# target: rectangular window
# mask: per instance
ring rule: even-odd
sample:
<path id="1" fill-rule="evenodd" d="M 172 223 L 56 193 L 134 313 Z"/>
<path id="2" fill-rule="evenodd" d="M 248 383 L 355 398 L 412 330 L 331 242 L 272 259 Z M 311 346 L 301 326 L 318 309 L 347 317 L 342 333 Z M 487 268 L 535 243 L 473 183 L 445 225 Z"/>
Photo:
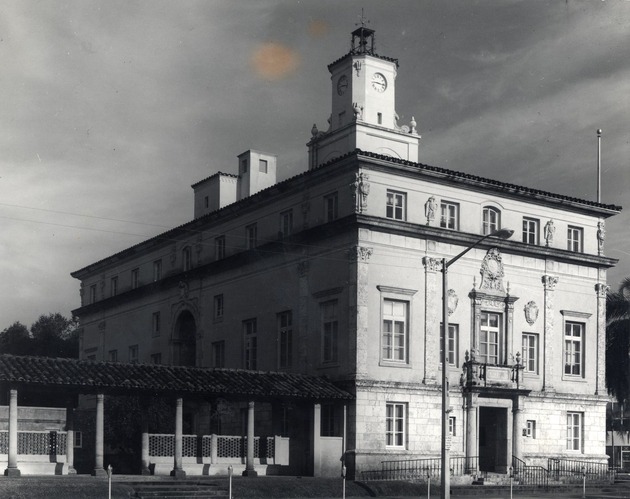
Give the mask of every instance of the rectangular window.
<path id="1" fill-rule="evenodd" d="M 247 173 L 248 169 L 248 161 L 247 159 L 243 159 L 241 162 L 241 173 Z"/>
<path id="2" fill-rule="evenodd" d="M 139 287 L 139 270 L 138 268 L 131 270 L 131 285 L 132 289 L 135 289 Z"/>
<path id="3" fill-rule="evenodd" d="M 498 313 L 482 312 L 480 320 L 479 349 L 479 362 L 496 365 L 502 362 L 501 350 L 502 340 L 502 315 Z"/>
<path id="4" fill-rule="evenodd" d="M 182 251 L 182 260 L 183 270 L 184 272 L 189 271 L 192 267 L 192 255 L 191 248 L 189 247 L 185 247 Z"/>
<path id="5" fill-rule="evenodd" d="M 90 288 L 90 303 L 92 304 L 96 302 L 96 292 L 97 288 L 96 285 L 91 285 Z"/>
<path id="6" fill-rule="evenodd" d="M 532 333 L 523 333 L 522 338 L 522 364 L 525 372 L 536 374 L 538 373 L 538 334 Z"/>
<path id="7" fill-rule="evenodd" d="M 383 113 L 379 112 L 377 114 L 377 124 L 381 125 L 382 123 L 382 114 Z"/>
<path id="8" fill-rule="evenodd" d="M 215 256 L 216 260 L 219 260 L 225 258 L 226 244 L 225 236 L 220 236 L 215 238 Z"/>
<path id="9" fill-rule="evenodd" d="M 391 447 L 404 448 L 406 439 L 405 433 L 406 427 L 406 405 L 401 403 L 386 403 L 386 446 Z"/>
<path id="10" fill-rule="evenodd" d="M 153 364 L 160 365 L 162 362 L 161 353 L 154 353 L 156 354 L 151 354 L 151 363 Z"/>
<path id="11" fill-rule="evenodd" d="M 456 417 L 452 416 L 451 416 L 449 418 L 449 435 L 452 436 L 456 436 L 456 430 L 457 426 L 456 421 Z"/>
<path id="12" fill-rule="evenodd" d="M 268 173 L 268 161 L 266 160 L 260 159 L 259 162 L 259 172 L 264 173 Z"/>
<path id="13" fill-rule="evenodd" d="M 320 308 L 322 329 L 322 362 L 327 363 L 334 363 L 338 361 L 338 304 L 337 300 L 331 300 L 320 304 Z"/>
<path id="14" fill-rule="evenodd" d="M 114 350 L 110 350 L 108 353 L 108 361 L 113 362 L 117 362 L 118 360 L 117 351 L 115 348 Z"/>
<path id="15" fill-rule="evenodd" d="M 458 230 L 459 218 L 459 205 L 456 203 L 442 201 L 440 205 L 440 212 L 441 216 L 440 221 L 440 227 L 454 230 Z"/>
<path id="16" fill-rule="evenodd" d="M 209 206 L 209 198 L 210 197 L 206 196 L 204 198 L 204 207 L 207 209 Z"/>
<path id="17" fill-rule="evenodd" d="M 162 262 L 161 260 L 157 260 L 153 262 L 153 280 L 154 282 L 159 281 L 162 277 Z"/>
<path id="18" fill-rule="evenodd" d="M 456 324 L 449 323 L 449 333 L 447 346 L 448 360 L 449 365 L 458 366 L 458 352 L 459 330 L 459 326 Z M 443 328 L 443 324 L 440 324 L 440 364 L 441 362 L 442 350 Z"/>
<path id="19" fill-rule="evenodd" d="M 74 434 L 74 448 L 82 448 L 82 446 L 83 436 L 81 431 L 76 431 L 75 429 Z"/>
<path id="20" fill-rule="evenodd" d="M 225 368 L 225 341 L 216 341 L 211 344 L 212 354 L 212 367 L 217 368 Z"/>
<path id="21" fill-rule="evenodd" d="M 326 222 L 332 222 L 338 218 L 338 194 L 335 192 L 324 197 L 324 201 L 325 219 Z"/>
<path id="22" fill-rule="evenodd" d="M 160 336 L 161 325 L 160 322 L 161 322 L 160 317 L 160 312 L 156 312 L 152 314 L 152 336 L 155 337 Z"/>
<path id="23" fill-rule="evenodd" d="M 110 283 L 110 292 L 111 296 L 116 296 L 118 293 L 118 277 L 116 276 L 111 278 Z"/>
<path id="24" fill-rule="evenodd" d="M 214 296 L 214 318 L 217 319 L 222 319 L 224 315 L 224 299 L 223 294 L 219 294 Z"/>
<path id="25" fill-rule="evenodd" d="M 291 368 L 293 364 L 293 345 L 292 322 L 292 311 L 288 311 L 278 314 L 278 335 L 279 357 L 279 368 L 282 369 Z"/>
<path id="26" fill-rule="evenodd" d="M 335 406 L 332 404 L 321 404 L 321 436 L 327 437 L 331 437 L 340 436 L 339 433 L 340 433 L 339 428 L 340 427 Z"/>
<path id="27" fill-rule="evenodd" d="M 482 227 L 484 235 L 490 234 L 496 231 L 500 228 L 500 211 L 493 207 L 483 207 L 483 216 Z"/>
<path id="28" fill-rule="evenodd" d="M 291 235 L 293 226 L 293 214 L 292 210 L 288 210 L 280 213 L 280 237 L 285 238 Z"/>
<path id="29" fill-rule="evenodd" d="M 400 220 L 406 220 L 406 193 L 397 191 L 387 190 L 386 217 L 391 219 Z"/>
<path id="30" fill-rule="evenodd" d="M 585 325 L 582 323 L 566 321 L 565 326 L 564 359 L 564 374 L 572 376 L 583 376 L 584 351 L 583 350 Z"/>
<path id="31" fill-rule="evenodd" d="M 526 427 L 525 436 L 529 438 L 536 439 L 536 421 L 534 420 L 527 420 L 526 423 Z"/>
<path id="32" fill-rule="evenodd" d="M 583 417 L 583 413 L 579 412 L 567 412 L 567 450 L 578 451 L 582 452 Z"/>
<path id="33" fill-rule="evenodd" d="M 138 363 L 139 359 L 139 352 L 138 345 L 131 345 L 133 346 L 129 346 L 129 362 L 132 363 Z"/>
<path id="34" fill-rule="evenodd" d="M 575 252 L 583 252 L 583 243 L 582 245 L 583 237 L 583 229 L 579 227 L 569 226 L 567 233 L 567 250 Z"/>
<path id="35" fill-rule="evenodd" d="M 522 242 L 533 245 L 539 245 L 539 220 L 531 218 L 524 217 L 522 223 Z"/>
<path id="36" fill-rule="evenodd" d="M 253 249 L 257 247 L 257 225 L 256 223 L 246 226 L 246 235 L 247 249 Z"/>
<path id="37" fill-rule="evenodd" d="M 408 325 L 408 302 L 388 299 L 383 300 L 382 323 L 382 360 L 407 363 Z"/>
<path id="38" fill-rule="evenodd" d="M 244 353 L 244 368 L 250 370 L 257 370 L 257 319 L 250 319 L 243 322 L 243 331 Z"/>

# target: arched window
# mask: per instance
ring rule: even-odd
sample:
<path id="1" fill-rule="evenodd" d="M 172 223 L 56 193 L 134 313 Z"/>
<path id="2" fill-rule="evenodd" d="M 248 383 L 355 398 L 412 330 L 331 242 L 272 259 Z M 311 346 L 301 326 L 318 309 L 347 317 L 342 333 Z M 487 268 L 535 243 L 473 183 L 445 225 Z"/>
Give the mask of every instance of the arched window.
<path id="1" fill-rule="evenodd" d="M 191 248 L 189 247 L 185 247 L 182 252 L 183 271 L 187 271 L 191 269 L 192 267 L 192 259 Z"/>
<path id="2" fill-rule="evenodd" d="M 483 210 L 483 216 L 482 229 L 484 235 L 489 234 L 495 231 L 500 229 L 500 211 L 496 208 L 487 206 Z"/>

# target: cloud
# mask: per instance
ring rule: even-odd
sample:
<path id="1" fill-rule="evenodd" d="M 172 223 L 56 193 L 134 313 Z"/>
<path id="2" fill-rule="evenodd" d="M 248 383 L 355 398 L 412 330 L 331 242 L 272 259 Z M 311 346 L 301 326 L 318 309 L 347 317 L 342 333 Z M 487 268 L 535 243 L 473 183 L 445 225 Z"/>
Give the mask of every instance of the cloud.
<path id="1" fill-rule="evenodd" d="M 290 48 L 282 44 L 274 42 L 268 42 L 257 47 L 252 55 L 251 61 L 256 74 L 263 79 L 273 81 L 288 77 L 296 71 L 299 65 L 299 57 L 297 53 Z"/>

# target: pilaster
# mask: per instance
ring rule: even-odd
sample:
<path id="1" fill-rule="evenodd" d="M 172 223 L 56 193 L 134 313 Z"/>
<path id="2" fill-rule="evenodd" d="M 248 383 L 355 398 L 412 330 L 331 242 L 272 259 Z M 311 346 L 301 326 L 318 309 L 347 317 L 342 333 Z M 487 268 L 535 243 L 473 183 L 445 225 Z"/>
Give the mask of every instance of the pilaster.
<path id="1" fill-rule="evenodd" d="M 297 329 L 298 333 L 297 342 L 297 357 L 298 361 L 297 366 L 304 366 L 308 365 L 308 320 L 309 316 L 308 312 L 309 298 L 309 262 L 305 260 L 298 263 L 297 267 L 298 279 L 298 292 L 299 296 L 298 306 Z"/>
<path id="2" fill-rule="evenodd" d="M 424 370 L 423 383 L 437 382 L 440 362 L 440 314 L 442 309 L 441 278 L 442 260 L 436 258 L 424 257 L 423 262 L 425 269 L 425 314 L 426 318 L 425 322 L 424 341 Z"/>
<path id="3" fill-rule="evenodd" d="M 596 283 L 595 288 L 597 296 L 597 317 L 596 321 L 597 325 L 597 347 L 596 357 L 597 361 L 596 376 L 596 383 L 595 394 L 606 394 L 605 379 L 605 360 L 606 338 L 606 297 L 610 287 L 603 283 Z"/>
<path id="4" fill-rule="evenodd" d="M 560 352 L 555 351 L 553 338 L 554 334 L 555 313 L 554 300 L 555 288 L 558 282 L 558 277 L 547 275 L 542 275 L 542 281 L 544 288 L 544 336 L 543 359 L 543 391 L 554 391 L 553 382 L 554 366 L 557 363 L 552 360 L 560 357 Z"/>
<path id="5" fill-rule="evenodd" d="M 373 252 L 372 248 L 361 246 L 354 246 L 348 251 L 350 270 L 348 327 L 350 334 L 350 358 L 356 358 L 356 378 L 364 378 L 368 376 L 368 344 L 370 340 L 368 332 L 368 300 L 369 260 Z M 351 341 L 354 335 L 357 341 Z"/>

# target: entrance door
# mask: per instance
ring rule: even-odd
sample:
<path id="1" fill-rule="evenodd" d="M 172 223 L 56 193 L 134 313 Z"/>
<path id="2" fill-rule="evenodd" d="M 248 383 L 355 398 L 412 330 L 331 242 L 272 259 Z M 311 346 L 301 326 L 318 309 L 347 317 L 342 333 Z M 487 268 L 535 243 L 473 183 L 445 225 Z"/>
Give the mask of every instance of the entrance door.
<path id="1" fill-rule="evenodd" d="M 479 407 L 479 467 L 481 471 L 485 471 L 501 473 L 506 473 L 508 468 L 508 434 L 507 430 L 508 424 L 508 417 L 507 408 L 485 407 Z"/>

